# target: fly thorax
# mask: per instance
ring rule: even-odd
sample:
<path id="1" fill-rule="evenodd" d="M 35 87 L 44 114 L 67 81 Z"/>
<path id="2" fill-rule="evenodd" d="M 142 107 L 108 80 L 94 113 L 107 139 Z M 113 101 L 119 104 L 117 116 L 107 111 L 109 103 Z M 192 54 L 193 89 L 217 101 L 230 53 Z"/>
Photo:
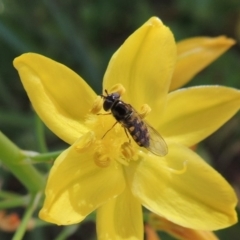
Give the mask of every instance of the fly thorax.
<path id="1" fill-rule="evenodd" d="M 128 117 L 131 113 L 131 112 L 125 103 L 124 105 L 122 101 L 117 101 L 113 106 L 111 109 L 111 111 L 113 115 L 117 121 L 121 121 Z"/>

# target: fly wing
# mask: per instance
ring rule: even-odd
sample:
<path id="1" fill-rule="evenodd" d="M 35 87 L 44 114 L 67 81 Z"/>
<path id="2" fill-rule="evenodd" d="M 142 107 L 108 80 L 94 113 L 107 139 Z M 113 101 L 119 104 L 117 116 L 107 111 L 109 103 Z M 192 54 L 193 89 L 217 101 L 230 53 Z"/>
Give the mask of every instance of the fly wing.
<path id="1" fill-rule="evenodd" d="M 145 148 L 154 154 L 158 156 L 165 156 L 168 152 L 168 148 L 166 143 L 160 134 L 151 126 L 145 122 L 146 125 L 149 133 L 149 146 Z"/>

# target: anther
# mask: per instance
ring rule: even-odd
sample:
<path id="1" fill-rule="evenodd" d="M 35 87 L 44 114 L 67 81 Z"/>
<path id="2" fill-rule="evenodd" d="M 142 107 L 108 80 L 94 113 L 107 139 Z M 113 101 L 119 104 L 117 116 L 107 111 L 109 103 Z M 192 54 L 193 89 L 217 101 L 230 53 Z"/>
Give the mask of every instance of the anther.
<path id="1" fill-rule="evenodd" d="M 103 101 L 101 96 L 97 96 L 95 100 L 91 109 L 90 108 L 90 113 L 95 114 L 99 113 L 102 108 L 103 104 Z"/>
<path id="2" fill-rule="evenodd" d="M 124 142 L 121 146 L 121 152 L 124 157 L 128 159 L 130 159 L 135 155 L 135 151 L 131 144 L 132 143 L 126 142 Z"/>
<path id="3" fill-rule="evenodd" d="M 78 141 L 75 146 L 75 150 L 80 153 L 85 151 L 85 150 L 89 149 L 94 142 L 95 140 L 95 136 L 93 132 L 91 131 L 88 132 L 81 137 Z"/>
<path id="4" fill-rule="evenodd" d="M 111 157 L 109 155 L 105 145 L 104 144 L 103 145 L 101 140 L 97 140 L 99 141 L 96 141 L 96 144 L 93 150 L 94 152 L 94 156 L 93 154 L 95 164 L 99 167 L 103 168 L 108 167 L 111 163 Z"/>
<path id="5" fill-rule="evenodd" d="M 151 109 L 148 104 L 143 104 L 140 110 L 139 114 L 142 119 L 144 119 L 151 111 Z"/>
<path id="6" fill-rule="evenodd" d="M 122 84 L 118 84 L 120 83 L 116 84 L 111 88 L 110 88 L 109 92 L 111 93 L 115 93 L 115 92 L 119 93 L 120 96 L 122 96 L 125 92 L 126 91 Z"/>
<path id="7" fill-rule="evenodd" d="M 105 154 L 100 153 L 102 152 L 97 152 L 97 150 L 94 154 L 94 161 L 96 165 L 102 168 L 108 167 L 110 165 L 111 161 L 110 157 Z"/>

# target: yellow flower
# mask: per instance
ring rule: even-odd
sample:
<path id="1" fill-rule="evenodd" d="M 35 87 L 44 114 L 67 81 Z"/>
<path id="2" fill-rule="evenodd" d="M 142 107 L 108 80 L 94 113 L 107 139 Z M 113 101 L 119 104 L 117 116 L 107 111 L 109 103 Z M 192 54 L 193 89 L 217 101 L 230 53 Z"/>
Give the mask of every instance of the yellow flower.
<path id="1" fill-rule="evenodd" d="M 81 77 L 61 64 L 40 55 L 31 53 L 23 55 L 15 59 L 14 66 L 18 69 L 21 79 L 35 110 L 50 129 L 71 146 L 57 158 L 50 172 L 46 188 L 46 198 L 39 216 L 44 220 L 61 225 L 73 224 L 81 221 L 93 211 L 97 209 L 97 227 L 98 239 L 143 239 L 142 205 L 153 212 L 166 218 L 179 225 L 190 228 L 209 230 L 220 229 L 234 224 L 237 220 L 236 214 L 234 209 L 237 201 L 234 191 L 226 181 L 199 156 L 189 148 L 214 132 L 238 111 L 240 102 L 240 92 L 236 89 L 218 86 L 205 86 L 188 88 L 168 93 L 172 75 L 176 60 L 176 46 L 171 32 L 157 17 L 153 17 L 129 37 L 113 56 L 106 71 L 103 82 L 103 93 L 106 88 L 109 92 L 116 90 L 121 92 L 123 85 L 126 90 L 122 97 L 123 101 L 132 105 L 139 112 L 143 104 L 148 104 L 152 110 L 146 118 L 149 123 L 161 134 L 168 146 L 168 154 L 163 157 L 159 157 L 140 147 L 132 140 L 131 145 L 122 127 L 118 124 L 102 138 L 115 122 L 112 116 L 92 114 L 98 108 L 99 98 Z"/>
<path id="2" fill-rule="evenodd" d="M 212 62 L 233 45 L 236 43 L 233 39 L 227 38 L 223 36 L 213 38 L 207 37 L 197 37 L 191 38 L 178 42 L 177 47 L 177 62 L 172 79 L 171 83 L 170 90 L 173 90 L 178 88 L 185 84 L 192 79 L 195 75 Z"/>

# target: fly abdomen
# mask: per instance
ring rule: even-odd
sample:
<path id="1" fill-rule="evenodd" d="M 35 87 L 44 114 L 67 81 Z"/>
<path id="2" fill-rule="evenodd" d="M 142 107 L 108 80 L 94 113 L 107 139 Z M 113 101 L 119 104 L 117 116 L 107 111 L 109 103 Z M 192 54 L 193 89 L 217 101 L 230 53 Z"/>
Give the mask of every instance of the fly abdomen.
<path id="1" fill-rule="evenodd" d="M 143 121 L 136 117 L 131 117 L 133 118 L 123 123 L 123 125 L 128 131 L 136 143 L 140 146 L 144 147 L 148 147 L 149 145 L 149 135 L 148 130 L 146 126 Z"/>

